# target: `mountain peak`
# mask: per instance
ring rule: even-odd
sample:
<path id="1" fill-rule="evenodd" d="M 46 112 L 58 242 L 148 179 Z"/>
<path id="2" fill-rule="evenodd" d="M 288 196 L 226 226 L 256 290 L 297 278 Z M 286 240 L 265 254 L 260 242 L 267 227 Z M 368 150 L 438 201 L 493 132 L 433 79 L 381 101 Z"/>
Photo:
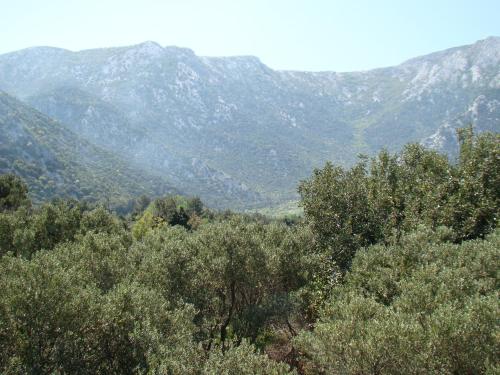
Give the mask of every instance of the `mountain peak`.
<path id="1" fill-rule="evenodd" d="M 472 46 L 476 46 L 482 49 L 495 50 L 496 50 L 500 49 L 500 37 L 494 36 L 490 36 L 486 38 L 478 41 Z"/>
<path id="2" fill-rule="evenodd" d="M 482 41 L 494 41 L 498 43 L 499 41 L 500 43 L 500 36 L 489 36 Z"/>
<path id="3" fill-rule="evenodd" d="M 143 55 L 156 56 L 163 54 L 164 50 L 162 46 L 159 44 L 153 41 L 146 41 L 141 43 L 140 43 L 131 47 L 131 49 Z"/>
<path id="4" fill-rule="evenodd" d="M 154 41 L 149 41 L 150 40 L 134 45 L 133 47 L 145 49 L 150 49 L 154 50 L 163 49 L 163 47 L 158 43 Z"/>

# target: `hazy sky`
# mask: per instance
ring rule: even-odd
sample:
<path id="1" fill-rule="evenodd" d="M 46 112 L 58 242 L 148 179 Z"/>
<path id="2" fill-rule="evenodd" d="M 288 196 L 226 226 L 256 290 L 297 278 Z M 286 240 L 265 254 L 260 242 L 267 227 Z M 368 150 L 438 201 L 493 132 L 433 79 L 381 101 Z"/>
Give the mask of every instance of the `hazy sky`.
<path id="1" fill-rule="evenodd" d="M 500 36 L 500 0 L 246 0 L 0 0 L 0 53 L 37 45 L 49 45 L 75 50 L 98 47 L 128 45 L 150 40 L 166 45 L 173 45 L 192 48 L 198 55 L 216 56 L 233 55 L 257 55 L 265 64 L 277 69 L 353 71 L 397 64 L 411 57 L 459 45 L 468 44 L 491 35 Z"/>

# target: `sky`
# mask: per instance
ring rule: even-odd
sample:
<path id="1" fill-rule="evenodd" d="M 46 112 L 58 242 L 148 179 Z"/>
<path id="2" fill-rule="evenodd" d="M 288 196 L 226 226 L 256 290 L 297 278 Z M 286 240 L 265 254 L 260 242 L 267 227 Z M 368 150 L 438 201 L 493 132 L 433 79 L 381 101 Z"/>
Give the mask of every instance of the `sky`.
<path id="1" fill-rule="evenodd" d="M 353 71 L 395 65 L 413 57 L 448 48 L 472 43 L 489 36 L 500 36 L 500 0 L 237 0 L 0 0 L 0 54 L 33 46 L 53 46 L 72 50 L 129 45 L 151 40 L 164 46 L 171 45 L 190 48 L 198 55 L 211 56 L 253 55 L 259 57 L 263 63 L 275 69 L 318 71 Z"/>

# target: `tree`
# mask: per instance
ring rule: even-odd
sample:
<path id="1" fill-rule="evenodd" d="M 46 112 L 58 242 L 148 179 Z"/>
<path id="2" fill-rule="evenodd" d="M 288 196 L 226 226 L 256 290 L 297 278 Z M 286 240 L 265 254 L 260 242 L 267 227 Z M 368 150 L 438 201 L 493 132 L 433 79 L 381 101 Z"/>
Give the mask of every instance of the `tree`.
<path id="1" fill-rule="evenodd" d="M 223 345 L 226 340 L 245 337 L 254 343 L 269 324 L 279 325 L 288 329 L 289 318 L 295 318 L 301 308 L 308 308 L 308 301 L 303 301 L 300 289 L 304 289 L 324 260 L 320 255 L 311 252 L 311 232 L 275 224 L 248 223 L 235 217 L 230 222 L 208 223 L 191 233 L 178 227 L 163 227 L 149 232 L 138 242 L 133 244 L 132 253 L 137 260 L 137 278 L 143 284 L 159 289 L 167 300 L 188 302 L 197 309 L 196 323 L 199 330 L 199 337 L 207 349 L 218 343 Z"/>
<path id="2" fill-rule="evenodd" d="M 306 373 L 338 373 L 353 374 L 368 373 L 401 374 L 440 373 L 459 374 L 484 373 L 496 363 L 498 354 L 498 328 L 495 317 L 500 313 L 497 295 L 497 263 L 500 246 L 500 232 L 497 231 L 485 240 L 468 241 L 458 245 L 441 242 L 450 236 L 450 230 L 442 228 L 436 232 L 421 227 L 417 232 L 402 237 L 399 245 L 391 246 L 376 245 L 356 254 L 350 271 L 345 278 L 345 283 L 334 288 L 332 294 L 312 332 L 303 332 L 295 342 L 304 354 Z"/>
<path id="3" fill-rule="evenodd" d="M 355 251 L 361 247 L 374 243 L 377 239 L 377 224 L 368 200 L 368 190 L 366 166 L 363 161 L 347 171 L 328 162 L 322 170 L 315 170 L 312 177 L 309 181 L 303 181 L 299 186 L 299 191 L 306 220 L 311 226 L 317 237 L 318 243 L 331 254 L 334 260 L 343 268 L 348 267 Z"/>
<path id="4" fill-rule="evenodd" d="M 255 348 L 245 340 L 241 344 L 231 343 L 228 347 L 224 349 L 220 346 L 211 351 L 210 355 L 203 368 L 202 373 L 208 375 L 278 375 L 293 374 L 285 363 L 278 363 L 269 359 L 268 357 L 257 352 Z"/>
<path id="5" fill-rule="evenodd" d="M 167 198 L 158 199 L 154 201 L 153 206 L 153 216 L 160 218 L 170 225 L 179 225 L 189 229 L 188 220 L 189 222 L 189 217 L 184 208 L 175 201 L 177 200 L 173 197 L 165 197 Z"/>
<path id="6" fill-rule="evenodd" d="M 204 210 L 204 206 L 203 203 L 199 197 L 194 197 L 190 199 L 188 199 L 186 206 L 186 212 L 190 217 L 194 214 L 198 216 L 202 216 Z"/>
<path id="7" fill-rule="evenodd" d="M 151 198 L 150 198 L 146 195 L 141 195 L 140 197 L 133 201 L 133 211 L 132 213 L 134 217 L 142 214 L 147 208 L 151 202 Z"/>
<path id="8" fill-rule="evenodd" d="M 18 177 L 14 175 L 10 174 L 0 175 L 0 212 L 5 211 L 12 211 L 22 206 L 30 206 L 30 201 L 28 197 L 28 189 L 26 184 Z"/>
<path id="9" fill-rule="evenodd" d="M 498 218 L 500 214 L 500 134 L 484 133 L 475 136 L 471 127 L 459 130 L 460 151 L 458 169 L 453 182 L 453 193 L 445 214 L 452 219 L 448 225 L 454 228 L 458 238 L 462 240 L 482 237 L 493 230 L 498 224 Z"/>
<path id="10" fill-rule="evenodd" d="M 0 261 L 0 373 L 78 373 L 82 374 L 113 373 L 117 374 L 156 373 L 194 374 L 198 372 L 204 355 L 193 340 L 194 327 L 193 320 L 195 312 L 192 306 L 180 303 L 172 307 L 159 291 L 130 280 L 135 268 L 127 252 L 129 241 L 114 234 L 90 232 L 77 242 L 62 244 L 53 250 L 36 253 L 30 261 L 5 255 Z"/>
<path id="11" fill-rule="evenodd" d="M 387 243 L 414 229 L 421 223 L 434 229 L 444 225 L 453 229 L 455 240 L 460 241 L 484 236 L 495 228 L 500 211 L 500 135 L 487 133 L 474 136 L 470 129 L 460 131 L 460 157 L 457 164 L 451 164 L 445 156 L 416 144 L 409 144 L 399 153 L 392 155 L 385 151 L 380 152 L 378 156 L 372 159 L 368 168 L 366 160 L 362 160 L 352 168 L 347 169 L 327 163 L 323 169 L 315 170 L 312 177 L 298 185 L 306 221 L 311 227 L 320 245 L 342 269 L 347 270 L 354 255 L 360 248 L 381 242 Z"/>

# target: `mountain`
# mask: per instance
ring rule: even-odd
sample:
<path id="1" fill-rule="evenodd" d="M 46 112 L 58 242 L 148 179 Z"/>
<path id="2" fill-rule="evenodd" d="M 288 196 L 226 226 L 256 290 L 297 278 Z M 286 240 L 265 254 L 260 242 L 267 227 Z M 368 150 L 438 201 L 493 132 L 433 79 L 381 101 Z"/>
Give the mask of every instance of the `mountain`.
<path id="1" fill-rule="evenodd" d="M 15 173 L 25 179 L 35 202 L 57 197 L 73 197 L 96 201 L 100 200 L 118 208 L 127 204 L 129 200 L 144 193 L 154 196 L 178 191 L 160 178 L 148 174 L 138 169 L 131 168 L 127 162 L 79 137 L 64 126 L 6 94 L 0 91 L 0 173 Z"/>
<path id="2" fill-rule="evenodd" d="M 500 37 L 491 37 L 471 45 L 454 48 L 413 59 L 393 67 L 350 73 L 281 71 L 272 70 L 255 57 L 200 57 L 187 48 L 163 47 L 151 41 L 128 47 L 87 50 L 78 52 L 48 47 L 35 47 L 0 56 L 0 88 L 65 124 L 86 140 L 126 160 L 133 166 L 153 171 L 158 176 L 166 178 L 184 192 L 199 195 L 213 207 L 253 207 L 294 199 L 297 182 L 310 175 L 312 169 L 330 160 L 346 165 L 353 163 L 359 153 L 374 154 L 384 146 L 393 152 L 409 141 L 421 142 L 453 155 L 456 144 L 454 128 L 473 121 L 477 129 L 499 131 L 500 69 Z"/>
<path id="3" fill-rule="evenodd" d="M 434 133 L 422 141 L 422 144 L 430 148 L 447 151 L 452 157 L 458 156 L 458 142 L 456 128 L 466 127 L 473 124 L 475 128 L 481 131 L 500 132 L 500 90 L 497 91 L 487 96 L 483 95 L 478 96 L 469 106 L 465 111 L 454 118 L 443 122 Z"/>

